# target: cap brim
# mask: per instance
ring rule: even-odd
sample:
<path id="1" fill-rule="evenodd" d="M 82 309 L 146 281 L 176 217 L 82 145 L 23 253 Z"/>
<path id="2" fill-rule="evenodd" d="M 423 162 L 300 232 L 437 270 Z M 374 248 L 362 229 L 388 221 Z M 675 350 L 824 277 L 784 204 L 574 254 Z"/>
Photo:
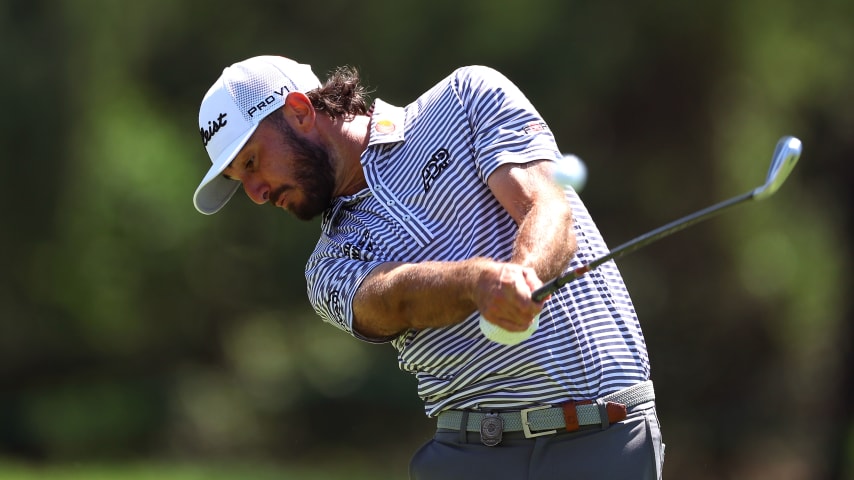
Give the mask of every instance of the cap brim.
<path id="1" fill-rule="evenodd" d="M 209 170 L 196 190 L 193 199 L 194 205 L 199 212 L 208 215 L 218 212 L 230 199 L 240 186 L 241 182 L 227 178 L 221 174 L 229 165 L 257 128 L 257 123 L 225 149 Z"/>

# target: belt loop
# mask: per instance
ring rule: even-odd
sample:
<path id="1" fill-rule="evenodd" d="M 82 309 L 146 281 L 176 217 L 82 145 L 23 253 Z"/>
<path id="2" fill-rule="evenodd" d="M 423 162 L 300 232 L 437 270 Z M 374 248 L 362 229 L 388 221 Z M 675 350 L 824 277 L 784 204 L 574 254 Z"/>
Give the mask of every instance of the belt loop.
<path id="1" fill-rule="evenodd" d="M 601 422 L 601 427 L 603 431 L 608 428 L 610 424 L 609 421 L 607 407 L 606 402 L 602 399 L 597 399 L 596 404 L 598 408 Z"/>
<path id="2" fill-rule="evenodd" d="M 566 431 L 572 432 L 579 429 L 579 422 L 576 407 L 577 403 L 575 402 L 569 401 L 561 405 L 563 410 L 565 427 Z"/>
<path id="3" fill-rule="evenodd" d="M 469 410 L 463 410 L 461 417 L 461 423 L 458 430 L 459 434 L 459 443 L 463 444 L 467 444 L 468 423 L 469 415 Z"/>

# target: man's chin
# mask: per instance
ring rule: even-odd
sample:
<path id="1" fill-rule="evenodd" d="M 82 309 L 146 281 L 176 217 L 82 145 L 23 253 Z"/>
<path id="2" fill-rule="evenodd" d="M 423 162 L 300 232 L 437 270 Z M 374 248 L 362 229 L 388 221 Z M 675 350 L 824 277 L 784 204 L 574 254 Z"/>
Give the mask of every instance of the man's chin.
<path id="1" fill-rule="evenodd" d="M 297 206 L 288 207 L 286 206 L 282 206 L 282 209 L 289 213 L 298 219 L 307 222 L 313 220 L 322 214 L 325 210 L 325 208 L 320 209 L 314 208 L 309 208 Z"/>

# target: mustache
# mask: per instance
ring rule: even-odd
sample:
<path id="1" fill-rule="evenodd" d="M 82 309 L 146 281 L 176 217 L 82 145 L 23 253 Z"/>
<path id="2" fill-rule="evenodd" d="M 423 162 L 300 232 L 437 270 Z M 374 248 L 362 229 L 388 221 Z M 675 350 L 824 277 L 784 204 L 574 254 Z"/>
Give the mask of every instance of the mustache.
<path id="1" fill-rule="evenodd" d="M 271 192 L 270 198 L 271 202 L 274 206 L 278 204 L 280 197 L 287 191 L 291 189 L 291 187 L 286 186 L 282 186 Z"/>

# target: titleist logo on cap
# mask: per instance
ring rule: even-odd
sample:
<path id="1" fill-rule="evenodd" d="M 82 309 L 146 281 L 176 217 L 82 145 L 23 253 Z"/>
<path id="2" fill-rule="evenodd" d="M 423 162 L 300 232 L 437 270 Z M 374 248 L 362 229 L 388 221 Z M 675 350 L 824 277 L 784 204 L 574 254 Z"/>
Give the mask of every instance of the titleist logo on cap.
<path id="1" fill-rule="evenodd" d="M 217 132 L 227 124 L 227 120 L 224 118 L 228 115 L 225 113 L 221 113 L 216 119 L 212 121 L 208 121 L 208 128 L 200 128 L 200 133 L 203 140 L 203 145 L 207 146 L 210 141 Z"/>

